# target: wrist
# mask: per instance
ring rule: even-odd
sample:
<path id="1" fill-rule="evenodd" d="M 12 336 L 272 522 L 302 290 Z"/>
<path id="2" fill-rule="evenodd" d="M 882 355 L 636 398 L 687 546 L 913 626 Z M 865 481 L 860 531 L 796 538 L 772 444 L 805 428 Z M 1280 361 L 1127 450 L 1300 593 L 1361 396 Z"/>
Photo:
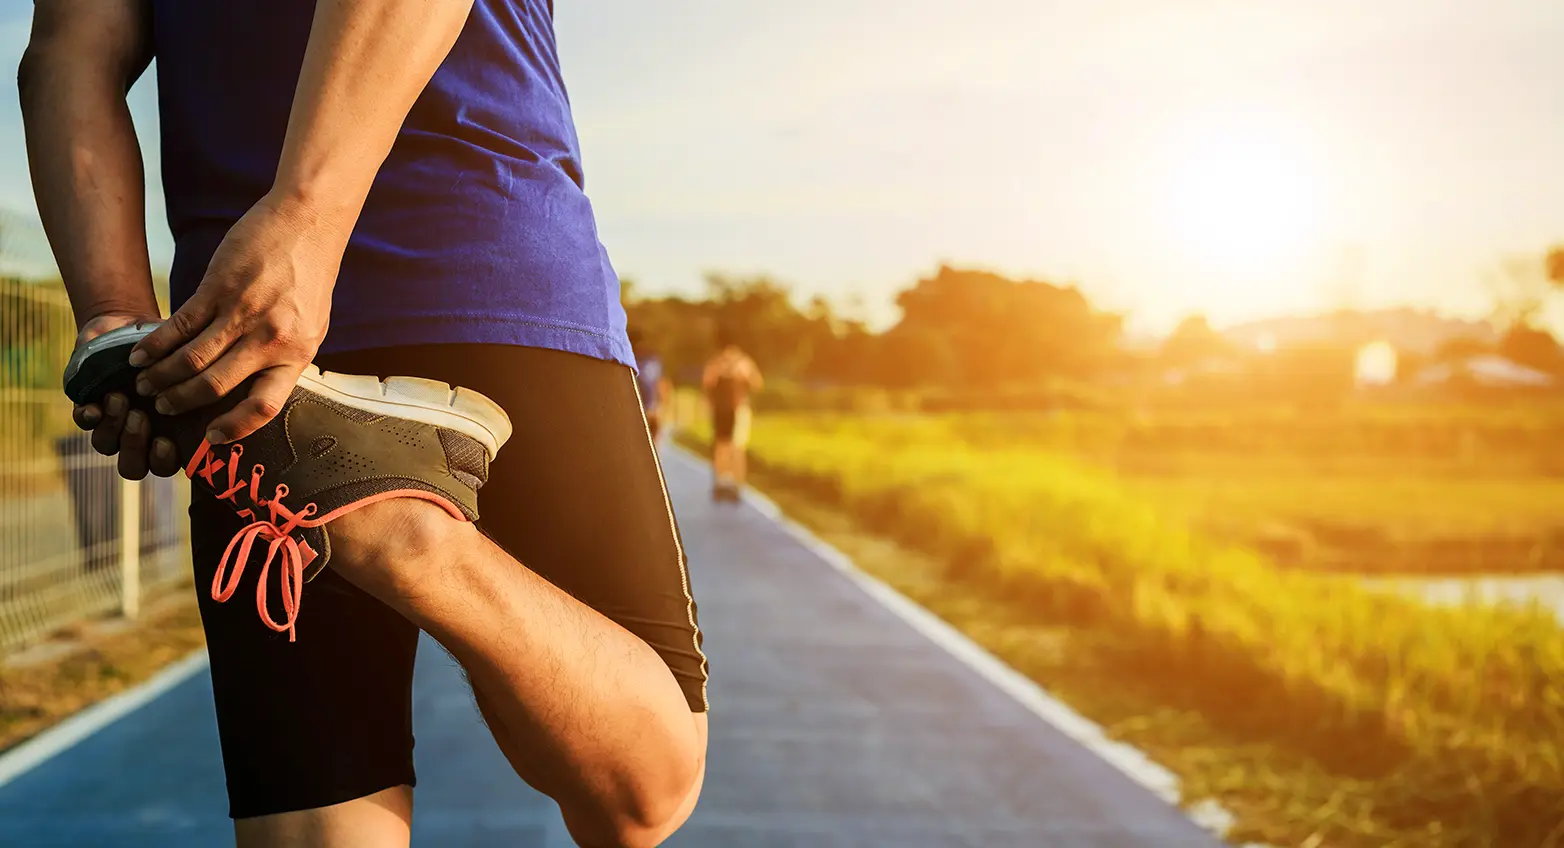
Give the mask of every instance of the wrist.
<path id="1" fill-rule="evenodd" d="M 320 183 L 284 183 L 279 180 L 261 201 L 276 213 L 310 236 L 338 249 L 345 247 L 362 207 L 362 196 L 344 201 L 343 197 L 353 198 L 353 192 L 332 191 Z"/>
<path id="2" fill-rule="evenodd" d="M 82 306 L 73 310 L 78 332 L 94 322 L 124 318 L 147 319 L 157 320 L 162 318 L 161 308 L 154 298 L 145 302 L 127 301 L 102 301 Z"/>

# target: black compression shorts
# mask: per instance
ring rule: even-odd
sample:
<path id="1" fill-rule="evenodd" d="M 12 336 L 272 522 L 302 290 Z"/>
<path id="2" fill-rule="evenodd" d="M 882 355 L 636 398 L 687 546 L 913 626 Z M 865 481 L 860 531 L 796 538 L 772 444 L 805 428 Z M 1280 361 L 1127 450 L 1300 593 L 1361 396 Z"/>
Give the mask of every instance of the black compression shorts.
<path id="1" fill-rule="evenodd" d="M 731 441 L 735 435 L 737 416 L 737 410 L 730 406 L 718 406 L 712 408 L 713 430 L 713 436 L 716 441 Z"/>
<path id="2" fill-rule="evenodd" d="M 706 668 L 680 540 L 630 370 L 618 364 L 551 350 L 505 346 L 452 344 L 380 349 L 317 357 L 322 369 L 346 373 L 424 377 L 475 389 L 504 407 L 515 431 L 495 460 L 479 496 L 480 528 L 521 563 L 646 641 L 669 664 L 693 711 L 705 711 Z M 206 633 L 232 817 L 241 818 L 331 805 L 414 781 L 411 690 L 418 629 L 404 618 L 336 575 L 329 567 L 306 587 L 297 643 L 264 627 L 251 603 L 214 603 L 206 592 L 225 547 L 244 523 L 228 505 L 196 492 L 191 507 L 194 571 Z"/>

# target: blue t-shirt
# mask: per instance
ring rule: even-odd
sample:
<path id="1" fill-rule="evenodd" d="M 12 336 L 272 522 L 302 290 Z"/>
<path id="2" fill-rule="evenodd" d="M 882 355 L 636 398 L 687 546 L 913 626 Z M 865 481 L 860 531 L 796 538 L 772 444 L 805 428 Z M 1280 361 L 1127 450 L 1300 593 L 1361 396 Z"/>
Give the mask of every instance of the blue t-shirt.
<path id="1" fill-rule="evenodd" d="M 554 42 L 551 0 L 477 0 L 459 39 L 407 116 L 388 158 L 382 165 L 345 253 L 335 291 L 325 352 L 417 343 L 476 342 L 548 347 L 633 365 L 617 277 L 597 234 L 593 212 L 585 193 L 579 148 Z M 175 305 L 190 297 L 228 228 L 270 189 L 275 174 L 314 11 L 314 0 L 154 0 L 154 15 L 164 186 L 176 250 L 170 281 Z"/>

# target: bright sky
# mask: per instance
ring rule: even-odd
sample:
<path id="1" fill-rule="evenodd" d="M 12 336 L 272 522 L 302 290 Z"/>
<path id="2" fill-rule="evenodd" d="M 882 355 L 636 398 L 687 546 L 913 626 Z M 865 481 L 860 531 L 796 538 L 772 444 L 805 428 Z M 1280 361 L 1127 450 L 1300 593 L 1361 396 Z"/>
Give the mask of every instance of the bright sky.
<path id="1" fill-rule="evenodd" d="M 584 145 L 588 186 L 615 266 L 649 290 L 698 291 L 703 270 L 768 271 L 807 293 L 860 297 L 887 318 L 886 297 L 943 261 L 1080 283 L 1103 304 L 1132 311 L 1139 326 L 1162 329 L 1189 311 L 1205 311 L 1218 323 L 1353 300 L 1363 306 L 1410 302 L 1467 313 L 1485 308 L 1479 275 L 1506 254 L 1533 252 L 1564 239 L 1564 51 L 1564 19 L 1555 0 L 1182 0 L 967 0 L 794 0 L 785 4 L 723 0 L 557 0 L 561 50 Z M 13 91 L 0 96 L 0 207 L 31 210 Z M 0 0 L 0 56 L 13 63 L 24 42 L 28 3 Z M 145 83 L 133 94 L 148 153 L 155 156 L 152 91 Z M 167 236 L 154 251 L 167 260 Z"/>

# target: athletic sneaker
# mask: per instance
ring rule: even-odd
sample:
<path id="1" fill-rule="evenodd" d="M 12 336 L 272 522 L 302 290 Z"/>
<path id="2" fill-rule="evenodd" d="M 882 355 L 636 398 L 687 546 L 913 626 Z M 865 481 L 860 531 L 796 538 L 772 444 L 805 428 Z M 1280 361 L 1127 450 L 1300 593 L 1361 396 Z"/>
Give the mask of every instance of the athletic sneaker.
<path id="1" fill-rule="evenodd" d="M 241 518 L 252 519 L 230 542 L 213 578 L 212 597 L 221 602 L 232 596 L 256 543 L 268 545 L 257 582 L 257 610 L 267 626 L 294 639 L 303 586 L 328 564 L 332 553 L 328 523 L 361 507 L 389 498 L 412 497 L 436 503 L 458 520 L 477 520 L 477 492 L 487 479 L 489 463 L 509 436 L 512 426 L 501 407 L 477 392 L 421 378 L 360 376 L 322 372 L 311 365 L 303 374 L 281 413 L 262 429 L 232 445 L 214 447 L 204 439 L 195 447 L 185 471 L 199 491 L 229 502 Z M 270 564 L 280 558 L 283 620 L 274 620 L 266 602 Z"/>
<path id="2" fill-rule="evenodd" d="M 196 495 L 226 500 L 241 518 L 251 521 L 230 540 L 213 578 L 212 597 L 221 603 L 232 596 L 257 543 L 268 548 L 257 581 L 257 608 L 265 625 L 294 639 L 303 586 L 328 564 L 332 553 L 328 523 L 363 506 L 389 498 L 412 497 L 436 503 L 458 520 L 477 520 L 477 492 L 487 479 L 489 464 L 512 431 L 510 421 L 500 406 L 477 392 L 421 378 L 361 376 L 323 372 L 311 365 L 303 374 L 281 412 L 259 431 L 231 445 L 214 446 L 203 439 L 204 426 L 215 414 L 211 409 L 174 419 L 174 437 Z M 89 380 L 101 386 L 126 384 L 123 364 L 130 348 L 151 330 L 132 327 L 84 356 L 73 356 L 65 381 L 86 402 L 102 398 L 81 389 Z M 267 605 L 267 584 L 272 563 L 279 560 L 283 618 L 276 621 Z"/>

